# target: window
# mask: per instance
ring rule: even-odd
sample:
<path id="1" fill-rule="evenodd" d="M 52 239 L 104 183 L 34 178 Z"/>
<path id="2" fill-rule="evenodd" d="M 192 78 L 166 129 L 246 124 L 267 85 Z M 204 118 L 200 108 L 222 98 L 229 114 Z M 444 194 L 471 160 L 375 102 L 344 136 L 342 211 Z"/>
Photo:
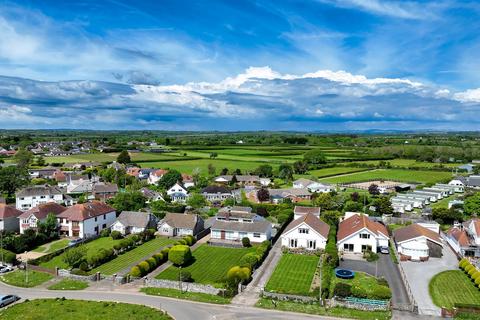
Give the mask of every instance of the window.
<path id="1" fill-rule="evenodd" d="M 253 237 L 258 238 L 260 238 L 261 234 L 259 233 L 253 233 Z"/>
<path id="2" fill-rule="evenodd" d="M 252 220 L 250 219 L 243 219 L 243 222 L 252 222 Z"/>
<path id="3" fill-rule="evenodd" d="M 103 217 L 104 221 L 106 218 L 106 214 L 104 214 Z"/>
<path id="4" fill-rule="evenodd" d="M 368 251 L 372 251 L 372 247 L 369 245 L 362 245 L 361 250 L 363 252 Z"/>
<path id="5" fill-rule="evenodd" d="M 352 244 L 344 244 L 344 251 L 346 251 L 350 252 L 354 251 L 354 245 Z"/>
<path id="6" fill-rule="evenodd" d="M 163 231 L 164 232 L 168 233 L 169 231 L 169 229 L 168 228 L 164 228 Z"/>
<path id="7" fill-rule="evenodd" d="M 316 240 L 308 240 L 307 243 L 307 248 L 310 249 L 315 250 L 316 248 Z"/>
<path id="8" fill-rule="evenodd" d="M 96 218 L 95 216 L 94 221 L 97 222 L 97 217 Z"/>
<path id="9" fill-rule="evenodd" d="M 104 229 L 108 226 L 105 224 L 103 224 L 102 227 Z"/>
<path id="10" fill-rule="evenodd" d="M 370 239 L 370 234 L 359 234 L 360 238 L 363 239 Z"/>
<path id="11" fill-rule="evenodd" d="M 39 198 L 43 199 L 47 197 L 46 196 L 42 196 Z"/>
<path id="12" fill-rule="evenodd" d="M 296 248 L 297 246 L 297 239 L 290 239 L 290 247 L 292 248 Z"/>
<path id="13" fill-rule="evenodd" d="M 309 233 L 309 229 L 305 228 L 299 228 L 299 233 L 302 234 L 307 234 Z"/>

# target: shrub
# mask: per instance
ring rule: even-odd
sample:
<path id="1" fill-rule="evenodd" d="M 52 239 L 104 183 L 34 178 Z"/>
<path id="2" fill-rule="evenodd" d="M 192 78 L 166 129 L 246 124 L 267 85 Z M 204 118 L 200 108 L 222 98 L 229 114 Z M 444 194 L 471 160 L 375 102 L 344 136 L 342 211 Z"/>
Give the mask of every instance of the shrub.
<path id="1" fill-rule="evenodd" d="M 470 264 L 466 266 L 464 270 L 467 274 L 470 270 L 474 269 L 474 266 Z"/>
<path id="2" fill-rule="evenodd" d="M 474 281 L 478 278 L 480 277 L 480 272 L 476 270 L 471 274 L 472 281 L 473 279 Z"/>
<path id="3" fill-rule="evenodd" d="M 159 265 L 164 261 L 164 257 L 162 253 L 156 253 L 158 254 L 154 254 L 153 257 L 156 260 L 157 264 L 158 265 Z"/>
<path id="4" fill-rule="evenodd" d="M 364 259 L 365 259 L 369 262 L 373 262 L 378 260 L 379 258 L 378 254 L 375 253 L 369 250 L 366 250 L 363 255 Z"/>
<path id="5" fill-rule="evenodd" d="M 243 237 L 242 239 L 242 243 L 243 247 L 249 247 L 251 246 L 250 239 L 247 237 Z"/>
<path id="6" fill-rule="evenodd" d="M 368 298 L 367 292 L 361 287 L 354 285 L 353 287 L 352 285 L 351 292 L 352 296 L 359 298 Z"/>
<path id="7" fill-rule="evenodd" d="M 130 275 L 133 277 L 141 277 L 142 275 L 142 270 L 138 267 L 140 266 L 136 266 L 132 267 L 130 271 Z"/>
<path id="8" fill-rule="evenodd" d="M 368 298 L 373 299 L 386 300 L 391 298 L 391 292 L 389 288 L 384 286 L 377 286 L 373 291 L 368 297 Z"/>
<path id="9" fill-rule="evenodd" d="M 169 259 L 168 258 L 168 256 L 170 249 L 170 247 L 167 247 L 161 250 L 161 254 L 163 255 L 165 260 Z"/>
<path id="10" fill-rule="evenodd" d="M 476 285 L 479 286 L 480 289 L 480 277 L 476 279 L 475 282 Z"/>
<path id="11" fill-rule="evenodd" d="M 119 244 L 115 244 L 113 247 L 114 250 L 118 252 L 122 249 L 124 248 Z"/>
<path id="12" fill-rule="evenodd" d="M 469 261 L 465 258 L 464 258 L 460 260 L 459 265 L 460 268 L 463 269 L 469 264 Z"/>
<path id="13" fill-rule="evenodd" d="M 340 282 L 336 284 L 334 288 L 334 295 L 340 297 L 344 298 L 350 296 L 352 291 L 350 285 L 342 282 Z"/>
<path id="14" fill-rule="evenodd" d="M 379 278 L 378 277 L 377 282 L 379 285 L 388 287 L 389 286 L 388 282 L 385 278 L 381 277 L 383 278 Z"/>
<path id="15" fill-rule="evenodd" d="M 190 272 L 183 270 L 182 270 L 179 275 L 180 281 L 186 282 L 190 282 L 192 281 L 192 277 Z"/>
<path id="16" fill-rule="evenodd" d="M 259 260 L 259 256 L 253 253 L 248 253 L 241 257 L 239 264 L 243 267 L 244 266 L 246 266 L 250 268 L 250 269 L 254 269 L 257 264 L 258 264 Z"/>
<path id="17" fill-rule="evenodd" d="M 251 273 L 251 269 L 247 267 L 233 266 L 235 267 L 230 268 L 226 276 L 228 281 L 233 284 L 237 284 L 241 282 L 248 281 L 246 280 L 250 279 Z"/>
<path id="18" fill-rule="evenodd" d="M 180 266 L 184 265 L 189 262 L 192 258 L 192 256 L 191 251 L 189 247 L 185 245 L 176 245 L 170 249 L 168 256 L 169 261 L 178 266 Z"/>
<path id="19" fill-rule="evenodd" d="M 106 237 L 110 236 L 110 234 L 111 230 L 108 228 L 103 229 L 100 233 L 101 238 L 102 237 Z"/>
<path id="20" fill-rule="evenodd" d="M 187 241 L 184 239 L 182 239 L 176 242 L 180 245 L 188 245 Z"/>
<path id="21" fill-rule="evenodd" d="M 112 231 L 110 235 L 111 235 L 112 239 L 117 240 L 122 238 L 122 234 L 118 231 Z"/>
<path id="22" fill-rule="evenodd" d="M 191 243 L 191 245 L 195 244 L 196 242 L 196 238 L 192 235 L 187 235 L 186 238 L 188 238 Z"/>
<path id="23" fill-rule="evenodd" d="M 191 238 L 187 236 L 183 238 L 183 241 L 185 241 L 185 244 L 189 246 L 191 246 L 193 243 Z"/>
<path id="24" fill-rule="evenodd" d="M 143 261 L 139 263 L 138 266 L 140 270 L 142 275 L 144 275 L 148 273 L 150 269 L 150 266 L 148 262 L 144 261 Z"/>
<path id="25" fill-rule="evenodd" d="M 471 268 L 468 272 L 468 274 L 471 278 L 472 276 L 473 275 L 476 271 L 477 273 L 476 268 Z"/>
<path id="26" fill-rule="evenodd" d="M 88 265 L 84 260 L 81 264 L 80 262 L 79 269 L 86 272 L 89 271 Z"/>
<path id="27" fill-rule="evenodd" d="M 150 267 L 150 268 L 148 269 L 153 270 L 157 267 L 157 263 L 155 258 L 151 257 L 146 260 Z"/>
<path id="28" fill-rule="evenodd" d="M 3 254 L 4 263 L 5 262 L 13 265 L 16 260 L 16 255 L 15 253 L 5 249 L 1 249 L 0 247 L 0 254 L 4 253 Z"/>

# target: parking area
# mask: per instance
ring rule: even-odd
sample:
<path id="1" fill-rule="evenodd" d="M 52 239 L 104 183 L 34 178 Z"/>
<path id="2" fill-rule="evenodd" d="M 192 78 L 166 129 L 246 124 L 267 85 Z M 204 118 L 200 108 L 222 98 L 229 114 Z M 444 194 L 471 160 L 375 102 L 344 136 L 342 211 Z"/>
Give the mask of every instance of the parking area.
<path id="1" fill-rule="evenodd" d="M 379 277 L 383 277 L 387 280 L 392 291 L 392 301 L 394 305 L 405 305 L 409 303 L 408 296 L 400 275 L 396 264 L 394 264 L 388 254 L 380 254 L 378 262 L 368 262 L 360 257 L 360 255 L 353 257 L 345 256 L 343 260 L 340 263 L 340 267 L 357 271 L 364 272 L 371 275 Z"/>
<path id="2" fill-rule="evenodd" d="M 440 308 L 434 305 L 429 294 L 429 283 L 433 276 L 443 271 L 457 269 L 458 260 L 456 256 L 447 244 L 445 242 L 444 246 L 442 258 L 431 258 L 427 261 L 423 262 L 412 262 L 410 261 L 400 262 L 402 266 L 413 294 L 415 300 L 418 306 L 419 314 L 422 315 L 430 315 L 439 316 L 441 311 Z"/>

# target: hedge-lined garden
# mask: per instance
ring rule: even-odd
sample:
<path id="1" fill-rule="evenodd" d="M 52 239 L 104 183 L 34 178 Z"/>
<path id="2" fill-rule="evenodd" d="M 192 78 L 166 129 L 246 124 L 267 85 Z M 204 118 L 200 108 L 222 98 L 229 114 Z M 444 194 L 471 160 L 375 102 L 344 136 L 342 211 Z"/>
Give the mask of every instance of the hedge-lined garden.
<path id="1" fill-rule="evenodd" d="M 467 259 L 463 258 L 459 263 L 459 268 L 463 270 L 470 278 L 474 284 L 475 285 L 480 288 L 480 271 L 477 270 Z M 480 300 L 479 303 L 480 305 Z"/>
<path id="2" fill-rule="evenodd" d="M 430 282 L 429 287 L 429 292 L 434 304 L 440 307 L 444 307 L 450 309 L 461 304 L 467 304 L 471 306 L 475 306 L 478 308 L 480 304 L 480 291 L 479 289 L 473 280 L 463 268 L 463 271 L 459 270 L 450 270 L 442 272 L 434 276 Z"/>

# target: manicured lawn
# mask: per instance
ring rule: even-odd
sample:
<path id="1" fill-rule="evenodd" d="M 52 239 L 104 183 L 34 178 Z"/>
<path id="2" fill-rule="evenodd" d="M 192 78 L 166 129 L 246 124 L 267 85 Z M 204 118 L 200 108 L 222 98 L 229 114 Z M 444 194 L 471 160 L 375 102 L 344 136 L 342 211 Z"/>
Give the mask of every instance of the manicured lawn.
<path id="1" fill-rule="evenodd" d="M 10 285 L 21 287 L 34 287 L 39 285 L 53 278 L 53 275 L 47 273 L 39 272 L 31 270 L 28 271 L 28 282 L 26 282 L 26 275 L 25 271 L 21 270 L 17 270 L 0 276 L 0 280 Z"/>
<path id="2" fill-rule="evenodd" d="M 357 288 L 359 288 L 359 291 L 364 292 L 369 298 L 373 294 L 379 289 L 385 288 L 385 286 L 378 283 L 377 279 L 374 277 L 362 272 L 355 272 L 355 275 L 353 279 L 341 279 L 334 276 L 332 278 L 331 289 L 332 293 L 336 283 L 342 282 L 349 284 L 352 288 L 352 292 Z"/>
<path id="3" fill-rule="evenodd" d="M 273 309 L 277 310 L 295 312 L 327 316 L 353 319 L 370 320 L 374 319 L 379 320 L 391 320 L 391 313 L 388 311 L 363 311 L 354 309 L 340 308 L 336 307 L 327 309 L 320 306 L 318 303 L 310 304 L 297 303 L 289 301 L 275 301 L 275 305 L 272 301 L 272 299 L 260 298 L 256 305 L 256 307 L 268 309 Z"/>
<path id="4" fill-rule="evenodd" d="M 114 240 L 110 237 L 102 237 L 84 244 L 87 249 L 87 257 L 96 254 L 100 248 L 113 248 L 113 246 L 121 240 Z M 48 261 L 40 264 L 40 266 L 47 268 L 54 269 L 57 267 L 64 269 L 68 267 L 63 261 L 63 253 Z"/>
<path id="5" fill-rule="evenodd" d="M 180 290 L 165 288 L 156 288 L 149 287 L 143 288 L 140 291 L 150 295 L 162 296 L 175 298 L 180 299 L 190 300 L 200 302 L 219 304 L 229 304 L 231 300 L 230 298 L 226 298 L 216 295 L 206 294 L 202 293 L 186 292 L 181 292 Z"/>
<path id="6" fill-rule="evenodd" d="M 244 254 L 255 251 L 255 247 L 247 248 L 229 248 L 210 246 L 205 243 L 192 252 L 195 261 L 190 265 L 181 269 L 190 272 L 194 281 L 198 283 L 209 284 L 219 287 L 223 286 L 223 281 L 228 270 L 233 266 L 237 265 Z M 156 278 L 160 279 L 177 280 L 179 273 L 179 267 L 171 266 L 157 276 Z"/>
<path id="7" fill-rule="evenodd" d="M 122 320 L 142 319 L 143 320 L 169 320 L 173 318 L 159 310 L 140 305 L 112 302 L 101 302 L 74 300 L 56 299 L 38 299 L 17 304 L 0 311 L 0 318 L 3 320 L 16 320 L 20 319 L 43 320 L 67 319 L 84 320 L 105 320 L 109 319 Z"/>
<path id="8" fill-rule="evenodd" d="M 440 307 L 452 308 L 455 303 L 473 304 L 480 305 L 480 290 L 474 284 L 466 274 L 459 270 L 448 270 L 440 273 L 434 276 L 430 282 L 429 287 L 430 296 L 435 304 Z"/>
<path id="9" fill-rule="evenodd" d="M 88 287 L 88 283 L 84 281 L 82 281 L 71 279 L 65 278 L 54 284 L 48 287 L 49 290 L 82 290 Z"/>
<path id="10" fill-rule="evenodd" d="M 40 246 L 33 250 L 35 252 L 45 253 L 49 253 L 54 252 L 60 249 L 62 249 L 68 246 L 69 242 L 69 240 L 67 239 L 60 239 L 62 240 L 57 240 L 51 243 L 51 244 L 48 250 L 47 249 L 47 245 Z"/>
<path id="11" fill-rule="evenodd" d="M 319 257 L 315 255 L 283 254 L 283 255 L 266 286 L 266 291 L 302 295 L 307 295 L 311 294 L 310 289 L 313 278 L 318 265 Z"/>
<path id="12" fill-rule="evenodd" d="M 332 183 L 349 183 L 374 179 L 394 180 L 399 181 L 407 182 L 430 183 L 434 183 L 448 180 L 451 176 L 451 172 L 437 171 L 406 170 L 398 169 L 377 169 L 379 170 L 356 173 L 344 176 L 332 177 L 321 179 L 321 181 Z"/>
<path id="13" fill-rule="evenodd" d="M 173 243 L 178 240 L 159 237 L 147 242 L 136 248 L 127 252 L 108 262 L 90 271 L 92 274 L 98 272 L 105 274 L 110 275 L 120 272 L 124 269 L 146 257 L 147 259 L 154 253 L 169 244 Z"/>

